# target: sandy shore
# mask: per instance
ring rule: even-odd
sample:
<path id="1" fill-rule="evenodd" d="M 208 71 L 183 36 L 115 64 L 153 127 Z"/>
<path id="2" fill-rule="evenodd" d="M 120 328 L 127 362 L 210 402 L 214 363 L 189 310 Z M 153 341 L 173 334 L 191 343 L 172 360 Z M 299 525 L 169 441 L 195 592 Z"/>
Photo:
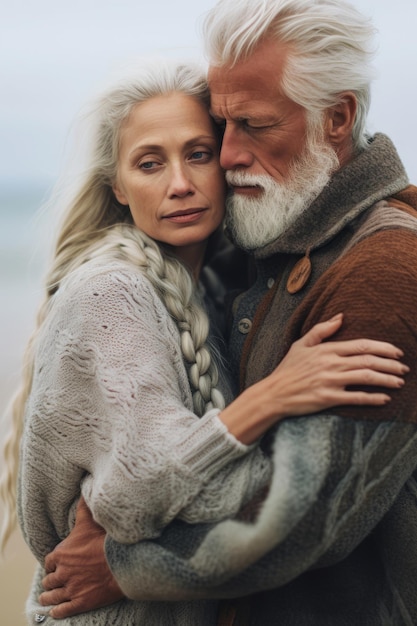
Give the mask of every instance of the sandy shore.
<path id="1" fill-rule="evenodd" d="M 9 306 L 0 309 L 0 414 L 2 418 L 0 422 L 0 473 L 4 468 L 3 449 L 4 438 L 9 429 L 9 424 L 5 417 L 5 410 L 11 396 L 18 385 L 20 365 L 25 343 L 32 327 L 35 304 L 34 300 L 18 298 L 16 290 L 6 287 L 2 282 L 0 290 L 3 304 L 8 300 Z M 0 603 L 2 622 L 8 626 L 23 626 L 27 623 L 24 616 L 24 608 L 35 565 L 35 560 L 26 546 L 18 530 L 16 531 L 7 547 L 4 558 L 0 557 Z M 0 504 L 0 521 L 2 521 L 2 504 Z M 25 291 L 24 287 L 20 292 L 24 297 Z"/>
<path id="2" fill-rule="evenodd" d="M 27 595 L 35 564 L 35 561 L 25 545 L 19 534 L 15 533 L 9 545 L 4 559 L 0 560 L 0 587 L 1 611 L 2 623 L 8 626 L 25 626 L 27 623 L 24 616 L 24 608 Z"/>
<path id="3" fill-rule="evenodd" d="M 0 557 L 0 602 L 2 623 L 8 626 L 23 626 L 27 623 L 24 616 L 24 607 L 35 565 L 35 560 L 26 546 L 18 530 L 13 535 L 7 547 L 4 558 Z M 2 399 L 2 409 L 6 402 L 6 393 L 3 388 Z M 3 424 L 0 432 L 2 442 L 4 435 L 4 431 L 7 425 Z M 3 458 L 1 458 L 0 471 L 3 469 Z M 2 383 L 6 383 L 4 377 Z"/>

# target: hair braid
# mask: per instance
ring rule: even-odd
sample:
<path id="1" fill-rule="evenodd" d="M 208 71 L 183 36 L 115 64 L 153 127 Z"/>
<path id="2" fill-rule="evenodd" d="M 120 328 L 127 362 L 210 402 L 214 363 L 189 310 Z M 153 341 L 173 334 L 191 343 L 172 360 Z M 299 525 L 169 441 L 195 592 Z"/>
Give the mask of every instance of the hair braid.
<path id="1" fill-rule="evenodd" d="M 120 234 L 123 242 L 119 247 L 130 261 L 135 263 L 137 255 L 134 248 L 137 246 L 146 255 L 147 263 L 144 267 L 145 273 L 148 278 L 157 291 L 168 311 L 176 323 L 180 333 L 182 351 L 193 395 L 194 411 L 200 416 L 211 408 L 224 408 L 225 403 L 222 394 L 216 387 L 218 383 L 218 371 L 207 342 L 209 333 L 209 320 L 199 301 L 190 273 L 178 260 L 166 253 L 162 253 L 160 247 L 151 239 L 135 227 L 126 226 L 115 227 Z M 126 243 L 129 238 L 137 245 L 133 247 Z"/>
<path id="2" fill-rule="evenodd" d="M 74 260 L 70 270 L 74 270 L 87 261 L 98 259 L 102 262 L 117 258 L 122 259 L 141 269 L 154 287 L 177 326 L 180 333 L 180 344 L 193 396 L 193 403 L 196 414 L 201 416 L 211 408 L 224 408 L 225 404 L 222 393 L 216 388 L 219 380 L 217 367 L 214 361 L 208 344 L 209 328 L 209 321 L 197 294 L 191 274 L 179 260 L 162 250 L 156 242 L 134 226 L 126 224 L 118 224 L 106 230 L 102 239 L 97 241 Z"/>

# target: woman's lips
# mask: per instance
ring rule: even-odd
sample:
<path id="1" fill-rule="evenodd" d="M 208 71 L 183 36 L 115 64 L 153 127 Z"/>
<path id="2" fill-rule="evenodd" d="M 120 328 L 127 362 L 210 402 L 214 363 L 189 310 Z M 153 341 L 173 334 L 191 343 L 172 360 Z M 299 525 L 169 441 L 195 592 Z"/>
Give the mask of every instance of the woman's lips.
<path id="1" fill-rule="evenodd" d="M 207 209 L 205 208 L 191 208 L 185 210 L 173 212 L 168 215 L 164 216 L 163 219 L 177 223 L 190 223 L 198 220 L 201 216 Z"/>

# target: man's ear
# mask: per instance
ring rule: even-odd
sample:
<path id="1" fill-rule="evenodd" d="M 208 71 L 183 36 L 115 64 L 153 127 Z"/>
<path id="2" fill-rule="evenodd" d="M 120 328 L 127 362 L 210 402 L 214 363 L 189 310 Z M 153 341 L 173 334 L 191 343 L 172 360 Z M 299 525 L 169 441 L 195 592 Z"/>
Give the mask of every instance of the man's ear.
<path id="1" fill-rule="evenodd" d="M 357 107 L 357 98 L 353 92 L 345 92 L 340 95 L 340 101 L 334 106 L 327 109 L 326 124 L 327 139 L 336 150 L 345 148 L 347 143 L 350 143 L 353 128 L 356 117 Z"/>
<path id="2" fill-rule="evenodd" d="M 129 203 L 125 195 L 121 189 L 120 188 L 117 181 L 113 184 L 112 189 L 114 194 L 118 202 L 122 205 L 128 206 Z"/>

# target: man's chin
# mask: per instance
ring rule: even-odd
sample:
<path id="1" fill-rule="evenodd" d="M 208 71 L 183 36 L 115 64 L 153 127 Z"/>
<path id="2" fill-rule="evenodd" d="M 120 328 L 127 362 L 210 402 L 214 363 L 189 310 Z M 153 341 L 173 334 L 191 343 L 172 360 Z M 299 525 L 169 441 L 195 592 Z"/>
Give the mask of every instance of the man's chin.
<path id="1" fill-rule="evenodd" d="M 240 186 L 232 188 L 232 193 L 233 197 L 239 197 L 245 199 L 257 199 L 257 200 L 261 199 L 264 192 L 263 188 L 259 186 L 251 186 Z"/>
<path id="2" fill-rule="evenodd" d="M 226 206 L 226 225 L 235 244 L 248 252 L 258 248 L 262 248 L 277 239 L 285 230 L 291 220 L 290 211 L 286 211 L 276 197 L 273 197 L 258 187 L 257 197 L 239 195 L 235 194 L 228 198 Z"/>
<path id="3" fill-rule="evenodd" d="M 268 231 L 262 230 L 262 231 L 258 228 L 252 228 L 252 224 L 249 223 L 242 226 L 242 221 L 238 222 L 238 224 L 236 219 L 226 219 L 226 226 L 232 240 L 237 246 L 245 251 L 250 252 L 254 250 L 262 248 L 277 239 L 282 233 L 281 229 L 275 225 L 274 229 L 269 228 Z"/>

